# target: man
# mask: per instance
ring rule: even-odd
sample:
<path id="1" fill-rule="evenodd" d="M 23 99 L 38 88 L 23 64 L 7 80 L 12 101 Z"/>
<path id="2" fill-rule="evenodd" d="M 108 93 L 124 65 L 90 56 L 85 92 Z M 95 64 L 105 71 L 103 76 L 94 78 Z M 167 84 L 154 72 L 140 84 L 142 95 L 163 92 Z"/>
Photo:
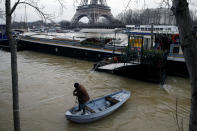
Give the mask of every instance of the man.
<path id="1" fill-rule="evenodd" d="M 83 113 L 81 114 L 85 114 L 85 107 L 86 105 L 85 104 L 88 100 L 89 102 L 89 98 L 90 99 L 88 94 L 86 90 L 81 84 L 77 83 L 74 84 L 75 90 L 73 91 L 73 95 L 76 96 L 77 96 L 79 105 L 79 107 L 78 111 L 81 111 L 79 110 L 83 109 Z"/>

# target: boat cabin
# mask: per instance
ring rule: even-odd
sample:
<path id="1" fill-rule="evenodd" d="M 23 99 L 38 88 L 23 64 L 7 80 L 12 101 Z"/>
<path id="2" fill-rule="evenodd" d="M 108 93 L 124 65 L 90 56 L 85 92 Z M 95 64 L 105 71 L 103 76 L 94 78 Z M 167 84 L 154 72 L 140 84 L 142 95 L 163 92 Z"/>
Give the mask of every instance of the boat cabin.
<path id="1" fill-rule="evenodd" d="M 131 49 L 137 50 L 135 49 L 140 50 L 143 46 L 143 49 L 148 50 L 149 48 L 150 50 L 152 46 L 151 43 L 151 33 L 147 32 L 143 32 L 139 31 L 138 32 L 133 31 L 129 32 L 129 36 L 128 36 L 130 47 L 131 45 Z"/>

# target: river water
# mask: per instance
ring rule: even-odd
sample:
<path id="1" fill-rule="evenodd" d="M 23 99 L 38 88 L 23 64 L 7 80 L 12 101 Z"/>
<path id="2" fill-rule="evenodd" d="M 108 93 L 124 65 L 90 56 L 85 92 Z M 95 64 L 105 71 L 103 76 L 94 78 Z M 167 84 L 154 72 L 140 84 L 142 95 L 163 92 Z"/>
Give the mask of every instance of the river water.
<path id="1" fill-rule="evenodd" d="M 21 127 L 23 131 L 102 131 L 112 131 L 116 130 L 125 131 L 174 131 L 179 130 L 175 120 L 176 108 L 176 97 L 178 102 L 178 119 L 180 124 L 182 119 L 184 131 L 188 129 L 189 114 L 190 108 L 190 92 L 189 79 L 168 76 L 166 83 L 163 87 L 157 84 L 149 83 L 105 73 L 91 71 L 93 64 L 92 62 L 63 57 L 40 53 L 27 51 L 23 51 L 18 53 L 18 63 L 19 85 L 20 107 Z M 131 91 L 131 98 L 118 110 L 111 115 L 98 121 L 88 124 L 77 124 L 69 121 L 64 117 L 64 113 L 70 108 L 77 104 L 75 102 L 75 97 L 72 96 L 73 86 L 73 82 L 81 82 L 87 89 L 91 98 L 96 98 L 123 89 Z M 12 98 L 10 64 L 10 52 L 5 52 L 0 50 L 0 131 L 9 131 L 13 130 L 12 103 Z"/>

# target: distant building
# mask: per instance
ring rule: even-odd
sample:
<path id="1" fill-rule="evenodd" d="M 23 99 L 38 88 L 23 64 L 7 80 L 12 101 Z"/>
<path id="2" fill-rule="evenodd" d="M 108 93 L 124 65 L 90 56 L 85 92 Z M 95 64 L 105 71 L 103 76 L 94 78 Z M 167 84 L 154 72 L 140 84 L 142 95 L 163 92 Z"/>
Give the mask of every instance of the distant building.
<path id="1" fill-rule="evenodd" d="M 177 33 L 178 31 L 178 27 L 173 25 L 154 25 L 153 28 L 154 32 L 166 32 Z M 126 27 L 128 30 L 135 31 L 151 31 L 151 25 L 126 25 Z"/>

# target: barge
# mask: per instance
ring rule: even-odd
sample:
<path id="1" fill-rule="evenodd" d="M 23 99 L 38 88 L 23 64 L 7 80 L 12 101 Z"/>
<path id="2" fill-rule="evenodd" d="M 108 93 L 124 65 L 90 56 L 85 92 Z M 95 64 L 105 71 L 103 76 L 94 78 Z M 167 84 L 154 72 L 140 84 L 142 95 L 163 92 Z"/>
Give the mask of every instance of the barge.
<path id="1" fill-rule="evenodd" d="M 51 35 L 35 34 L 28 34 L 30 35 L 26 35 L 20 36 L 20 39 L 18 43 L 19 47 L 21 47 L 22 50 L 30 50 L 47 53 L 53 54 L 61 56 L 65 56 L 70 57 L 82 59 L 93 61 L 99 61 L 112 56 L 112 54 L 114 54 L 118 56 L 121 55 L 121 50 L 126 47 L 122 46 L 116 46 L 116 48 L 109 48 L 107 43 L 103 45 L 92 45 L 88 44 L 88 43 L 90 39 L 82 37 L 68 38 L 58 38 Z"/>

